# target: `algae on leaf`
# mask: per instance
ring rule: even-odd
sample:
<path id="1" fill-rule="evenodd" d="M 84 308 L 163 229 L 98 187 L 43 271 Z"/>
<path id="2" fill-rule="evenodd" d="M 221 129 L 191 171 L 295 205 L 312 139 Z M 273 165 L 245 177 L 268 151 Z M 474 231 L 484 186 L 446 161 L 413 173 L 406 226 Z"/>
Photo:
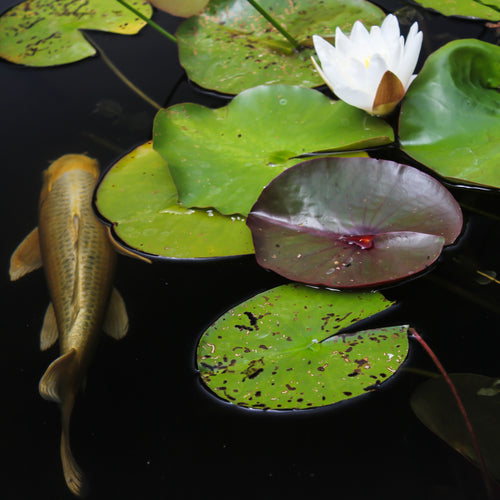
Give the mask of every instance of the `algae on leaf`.
<path id="1" fill-rule="evenodd" d="M 99 30 L 121 34 L 136 34 L 146 23 L 114 0 L 27 0 L 5 12 L 0 18 L 0 56 L 12 62 L 32 66 L 53 66 L 75 62 L 95 54 L 95 49 L 85 39 L 79 29 Z M 129 0 L 130 5 L 147 17 L 152 17 L 152 6 L 146 0 Z"/>
<path id="2" fill-rule="evenodd" d="M 322 85 L 322 80 L 312 65 L 310 58 L 313 52 L 311 36 L 316 34 L 333 39 L 336 26 L 348 32 L 357 19 L 369 26 L 380 24 L 384 17 L 384 12 L 370 2 L 361 0 L 259 0 L 259 4 L 276 19 L 302 47 L 298 51 L 246 0 L 212 0 L 204 12 L 185 21 L 179 28 L 176 34 L 179 45 L 179 58 L 189 77 L 200 86 L 231 94 L 236 94 L 246 89 L 263 84 L 285 84 L 312 87 Z"/>
<path id="3" fill-rule="evenodd" d="M 376 388 L 395 373 L 406 358 L 408 351 L 407 325 L 394 326 L 351 333 L 340 333 L 348 326 L 351 332 L 357 322 L 389 308 L 393 304 L 380 293 L 368 292 L 361 293 L 337 292 L 295 284 L 277 287 L 257 295 L 228 311 L 207 329 L 200 340 L 197 353 L 198 365 L 203 382 L 218 396 L 236 405 L 261 409 L 304 409 L 328 405 L 366 393 Z"/>

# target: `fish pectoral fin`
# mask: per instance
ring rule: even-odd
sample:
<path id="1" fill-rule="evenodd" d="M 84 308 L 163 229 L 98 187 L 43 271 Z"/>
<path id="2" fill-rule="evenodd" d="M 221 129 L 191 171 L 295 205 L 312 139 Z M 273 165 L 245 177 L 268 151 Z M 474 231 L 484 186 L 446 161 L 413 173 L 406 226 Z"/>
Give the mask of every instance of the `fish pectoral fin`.
<path id="1" fill-rule="evenodd" d="M 42 267 L 42 260 L 40 248 L 38 227 L 35 227 L 18 246 L 13 253 L 10 260 L 10 267 L 9 272 L 11 281 L 17 280 L 32 271 Z"/>
<path id="2" fill-rule="evenodd" d="M 103 324 L 103 328 L 104 332 L 116 340 L 120 340 L 126 335 L 129 326 L 128 317 L 124 301 L 121 295 L 116 288 L 113 288 L 110 298 L 105 318 Z"/>
<path id="3" fill-rule="evenodd" d="M 57 341 L 59 334 L 54 309 L 52 302 L 51 302 L 48 307 L 46 311 L 40 337 L 40 349 L 43 351 L 49 349 Z"/>
<path id="4" fill-rule="evenodd" d="M 149 264 L 153 264 L 152 263 L 151 259 L 131 251 L 126 248 L 116 239 L 110 226 L 107 226 L 107 232 L 109 240 L 116 252 L 122 255 L 140 260 Z"/>
<path id="5" fill-rule="evenodd" d="M 75 384 L 73 375 L 74 367 L 74 362 L 77 354 L 76 349 L 73 348 L 52 362 L 49 366 L 39 382 L 39 394 L 45 399 L 56 402 L 61 403 L 65 386 L 67 387 Z"/>

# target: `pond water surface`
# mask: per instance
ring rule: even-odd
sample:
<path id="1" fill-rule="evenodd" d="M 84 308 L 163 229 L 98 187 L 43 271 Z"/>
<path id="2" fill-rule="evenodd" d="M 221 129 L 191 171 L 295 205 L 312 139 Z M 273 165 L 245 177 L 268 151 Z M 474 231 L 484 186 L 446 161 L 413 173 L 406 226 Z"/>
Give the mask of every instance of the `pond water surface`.
<path id="1" fill-rule="evenodd" d="M 317 410 L 282 412 L 242 410 L 219 400 L 203 389 L 195 369 L 194 352 L 201 331 L 227 309 L 258 292 L 282 283 L 283 279 L 258 267 L 252 255 L 230 261 L 197 263 L 159 262 L 149 265 L 120 256 L 116 284 L 127 304 L 131 330 L 121 343 L 103 338 L 88 374 L 86 391 L 79 397 L 72 421 L 72 449 L 92 485 L 91 499 L 298 498 L 486 499 L 479 471 L 426 429 L 413 414 L 408 402 L 412 391 L 424 378 L 411 372 L 402 372 L 380 390 L 349 402 Z M 50 362 L 58 355 L 56 349 L 39 352 L 39 329 L 49 300 L 42 271 L 36 272 L 15 283 L 8 282 L 8 260 L 15 247 L 36 224 L 42 170 L 55 158 L 67 153 L 85 153 L 98 159 L 103 169 L 133 147 L 149 139 L 155 110 L 126 88 L 111 72 L 100 57 L 61 67 L 42 69 L 26 68 L 0 61 L 3 94 L 0 102 L 3 152 L 2 245 L 3 364 L 4 382 L 2 447 L 7 460 L 0 495 L 4 499 L 72 499 L 64 483 L 59 454 L 59 413 L 57 405 L 43 400 L 38 393 L 38 381 Z M 500 221 L 465 210 L 466 233 L 457 246 L 445 252 L 432 273 L 385 291 L 401 304 L 380 322 L 409 322 L 426 338 L 450 372 L 472 372 L 498 377 L 500 300 L 499 285 L 478 285 L 474 268 L 499 271 Z M 158 102 L 171 104 L 189 101 L 220 107 L 225 100 L 198 92 L 183 79 L 174 45 L 147 27 L 139 35 L 128 37 L 95 32 L 91 34 L 110 58 L 134 83 Z M 473 37 L 496 43 L 494 30 L 485 30 L 481 23 L 462 20 L 445 21 L 440 15 L 425 14 L 426 50 L 434 50 L 451 39 Z M 499 215 L 499 194 L 478 190 L 453 189 L 460 202 Z M 418 346 L 412 344 L 407 366 L 434 371 L 434 367 Z M 154 19 L 172 33 L 179 20 L 158 13 Z M 468 259 L 473 269 L 455 263 L 454 258 Z M 383 2 L 392 12 L 404 2 Z M 7 8 L 17 2 L 7 0 L 1 6 Z"/>

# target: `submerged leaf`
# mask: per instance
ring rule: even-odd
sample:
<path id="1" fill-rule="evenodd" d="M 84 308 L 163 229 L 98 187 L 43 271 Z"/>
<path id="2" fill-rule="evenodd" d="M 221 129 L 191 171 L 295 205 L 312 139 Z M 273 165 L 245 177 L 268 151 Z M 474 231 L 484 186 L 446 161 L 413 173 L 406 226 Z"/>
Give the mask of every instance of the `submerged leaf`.
<path id="1" fill-rule="evenodd" d="M 402 104 L 399 131 L 402 148 L 412 157 L 446 177 L 500 188 L 500 91 L 500 47 L 476 40 L 457 40 L 440 48 L 427 59 L 422 70 L 411 86 Z"/>
<path id="2" fill-rule="evenodd" d="M 51 66 L 71 63 L 93 55 L 97 51 L 85 40 L 79 29 L 99 30 L 123 34 L 136 34 L 146 23 L 114 0 L 27 0 L 4 13 L 0 19 L 0 56 L 12 62 L 32 66 Z M 152 14 L 152 9 L 146 0 L 129 0 L 130 5 L 149 18 Z"/>
<path id="3" fill-rule="evenodd" d="M 218 396 L 240 406 L 265 409 L 290 409 L 309 408 L 327 405 L 363 394 L 374 389 L 394 374 L 406 357 L 408 351 L 407 326 L 397 326 L 346 334 L 338 333 L 343 329 L 393 305 L 379 293 L 336 292 L 294 284 L 281 286 L 257 295 L 227 312 L 204 332 L 198 347 L 198 366 L 203 382 Z"/>
<path id="4" fill-rule="evenodd" d="M 500 393 L 498 389 L 498 379 L 476 374 L 457 373 L 449 375 L 464 405 L 475 434 L 487 469 L 495 479 L 500 480 Z M 472 438 L 449 387 L 443 378 L 427 380 L 417 388 L 411 398 L 411 406 L 417 416 L 428 428 L 469 460 L 478 465 L 478 459 Z"/>
<path id="5" fill-rule="evenodd" d="M 262 16 L 251 5 L 247 0 L 212 0 L 206 10 L 199 16 L 190 18 L 181 25 L 176 34 L 178 40 L 180 61 L 190 78 L 200 86 L 231 94 L 235 94 L 257 85 L 278 83 L 314 87 L 322 84 L 322 80 L 315 70 L 310 60 L 313 53 L 311 37 L 316 34 L 333 39 L 336 25 L 348 32 L 356 20 L 361 20 L 368 26 L 380 24 L 384 16 L 383 11 L 367 1 L 355 0 L 323 0 L 317 3 L 306 0 L 259 0 L 259 4 L 271 14 L 303 47 L 298 51 Z"/>
<path id="6" fill-rule="evenodd" d="M 372 146 L 386 144 L 393 140 L 392 128 L 381 119 L 369 116 L 362 111 L 339 101 L 332 101 L 317 91 L 291 86 L 273 85 L 253 88 L 240 94 L 225 107 L 214 109 L 191 103 L 176 105 L 157 113 L 154 125 L 154 147 L 167 161 L 179 194 L 180 201 L 187 207 L 212 207 L 225 214 L 239 213 L 246 216 L 264 187 L 276 176 L 287 168 L 302 161 L 295 156 L 316 151 L 360 149 Z"/>
<path id="7" fill-rule="evenodd" d="M 177 191 L 170 175 L 167 164 L 149 142 L 137 148 L 117 162 L 105 175 L 100 182 L 96 194 L 96 206 L 103 217 L 112 224 L 112 233 L 119 246 L 124 246 L 130 251 L 171 258 L 210 258 L 254 253 L 250 234 L 243 217 L 226 217 L 213 210 L 197 210 L 187 209 L 177 202 Z"/>
<path id="8" fill-rule="evenodd" d="M 412 167 L 391 162 L 365 158 L 328 158 L 308 161 L 292 167 L 273 180 L 264 190 L 249 215 L 247 223 L 252 231 L 257 260 L 261 266 L 268 268 L 292 280 L 336 288 L 370 286 L 404 278 L 423 270 L 436 260 L 445 244 L 452 244 L 461 232 L 462 214 L 459 206 L 450 193 L 435 179 Z"/>

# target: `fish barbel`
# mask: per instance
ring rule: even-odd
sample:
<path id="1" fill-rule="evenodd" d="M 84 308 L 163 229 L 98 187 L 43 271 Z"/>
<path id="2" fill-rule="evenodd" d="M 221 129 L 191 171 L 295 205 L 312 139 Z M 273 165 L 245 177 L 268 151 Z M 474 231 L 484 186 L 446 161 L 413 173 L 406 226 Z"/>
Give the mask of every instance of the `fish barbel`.
<path id="1" fill-rule="evenodd" d="M 71 452 L 69 438 L 70 418 L 76 396 L 84 383 L 88 365 L 102 329 L 116 340 L 127 334 L 128 320 L 124 302 L 117 290 L 112 288 L 116 256 L 106 233 L 106 229 L 95 217 L 92 207 L 92 194 L 99 175 L 98 162 L 83 155 L 65 155 L 57 160 L 45 171 L 39 206 L 39 224 L 16 249 L 11 258 L 10 272 L 11 280 L 15 280 L 43 265 L 51 300 L 43 322 L 40 344 L 42 350 L 49 349 L 59 338 L 60 356 L 51 363 L 39 383 L 39 393 L 46 399 L 60 403 L 62 427 L 61 440 L 61 456 L 65 480 L 70 490 L 77 496 L 84 496 L 87 488 L 85 479 Z"/>

